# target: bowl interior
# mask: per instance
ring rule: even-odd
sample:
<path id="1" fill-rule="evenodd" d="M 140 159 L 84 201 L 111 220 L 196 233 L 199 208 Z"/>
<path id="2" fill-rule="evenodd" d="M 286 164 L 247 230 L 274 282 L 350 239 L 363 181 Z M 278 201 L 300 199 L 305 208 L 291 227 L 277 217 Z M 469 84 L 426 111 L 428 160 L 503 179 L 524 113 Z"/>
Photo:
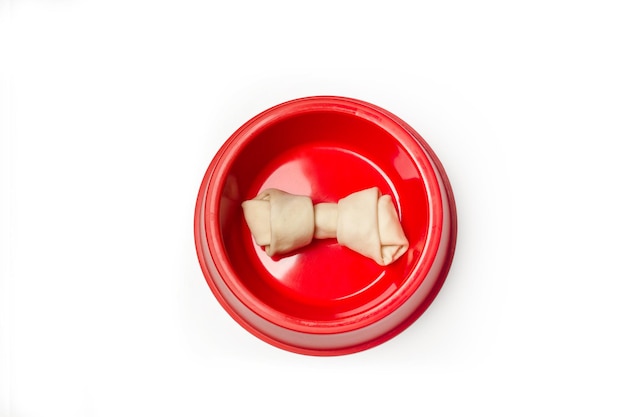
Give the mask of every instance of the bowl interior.
<path id="1" fill-rule="evenodd" d="M 424 248 L 429 226 L 429 212 L 427 192 L 420 169 L 412 156 L 394 135 L 374 122 L 351 113 L 328 111 L 312 111 L 281 118 L 249 133 L 227 165 L 219 210 L 219 225 L 223 248 L 234 275 L 225 279 L 237 281 L 236 285 L 257 302 L 280 315 L 307 321 L 324 322 L 347 318 L 365 312 L 390 297 L 400 289 L 414 270 Z M 241 202 L 253 198 L 263 189 L 273 187 L 292 193 L 310 196 L 314 202 L 335 202 L 348 194 L 377 185 L 383 194 L 390 194 L 398 210 L 402 226 L 410 244 L 408 252 L 386 268 L 338 244 L 336 239 L 314 240 L 312 244 L 295 252 L 272 258 L 255 244 L 243 217 Z"/>

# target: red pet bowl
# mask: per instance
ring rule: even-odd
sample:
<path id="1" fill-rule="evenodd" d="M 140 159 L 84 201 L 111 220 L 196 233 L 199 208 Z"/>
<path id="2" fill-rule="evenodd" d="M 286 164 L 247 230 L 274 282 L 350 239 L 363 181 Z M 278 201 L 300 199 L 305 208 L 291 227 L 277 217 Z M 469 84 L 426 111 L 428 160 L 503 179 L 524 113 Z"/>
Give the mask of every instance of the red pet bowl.
<path id="1" fill-rule="evenodd" d="M 322 96 L 297 99 L 268 109 L 244 124 L 225 142 L 212 161 L 201 184 L 195 211 L 195 242 L 202 271 L 214 295 L 226 311 L 242 326 L 260 339 L 285 350 L 309 355 L 337 355 L 357 352 L 377 345 L 395 336 L 417 319 L 430 304 L 443 284 L 452 260 L 456 238 L 456 212 L 451 188 L 440 162 L 422 137 L 402 120 L 382 108 L 355 99 Z M 290 193 L 310 196 L 314 202 L 334 202 L 354 192 L 375 186 L 392 197 L 409 244 L 407 252 L 391 265 L 382 266 L 337 243 L 336 239 L 314 240 L 310 245 L 288 254 L 271 258 L 255 243 L 244 219 L 241 203 L 256 196 L 263 189 L 273 187 Z"/>

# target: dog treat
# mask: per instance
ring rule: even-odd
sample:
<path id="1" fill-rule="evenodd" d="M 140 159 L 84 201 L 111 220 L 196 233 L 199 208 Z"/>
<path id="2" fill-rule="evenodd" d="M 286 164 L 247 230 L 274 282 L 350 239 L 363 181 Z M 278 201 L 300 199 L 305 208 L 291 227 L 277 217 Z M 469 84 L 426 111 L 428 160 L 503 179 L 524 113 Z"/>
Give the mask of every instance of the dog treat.
<path id="1" fill-rule="evenodd" d="M 376 186 L 347 195 L 336 203 L 325 202 L 314 205 L 310 197 L 292 194 L 276 189 L 265 189 L 255 199 L 244 201 L 242 205 L 245 219 L 256 243 L 264 248 L 269 256 L 287 253 L 310 244 L 313 238 L 318 239 L 336 238 L 338 243 L 362 255 L 372 259 L 380 265 L 389 265 L 405 253 L 408 247 L 408 241 L 401 227 L 396 210 L 389 195 L 382 195 Z"/>

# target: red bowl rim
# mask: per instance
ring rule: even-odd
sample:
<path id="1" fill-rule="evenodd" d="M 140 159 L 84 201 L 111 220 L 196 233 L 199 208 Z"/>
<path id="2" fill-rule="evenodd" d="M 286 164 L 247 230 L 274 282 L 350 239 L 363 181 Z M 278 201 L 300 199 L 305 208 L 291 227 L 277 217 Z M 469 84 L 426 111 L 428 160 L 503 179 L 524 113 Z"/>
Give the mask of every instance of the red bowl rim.
<path id="1" fill-rule="evenodd" d="M 312 96 L 291 100 L 269 108 L 251 119 L 234 132 L 218 151 L 209 166 L 202 182 L 196 206 L 195 236 L 199 259 L 207 282 L 214 294 L 218 295 L 219 291 L 212 279 L 221 279 L 228 289 L 249 311 L 278 326 L 298 332 L 312 334 L 330 334 L 347 332 L 368 326 L 389 315 L 408 300 L 418 289 L 428 274 L 438 252 L 441 238 L 443 218 L 442 195 L 434 161 L 428 155 L 433 153 L 422 137 L 406 123 L 390 112 L 377 106 L 357 99 L 335 96 Z M 402 286 L 387 298 L 372 308 L 349 317 L 326 321 L 312 321 L 287 315 L 272 308 L 253 294 L 239 281 L 226 253 L 220 231 L 219 209 L 220 199 L 229 170 L 238 154 L 258 133 L 272 124 L 296 115 L 322 111 L 332 111 L 355 115 L 374 123 L 391 134 L 412 158 L 423 179 L 429 203 L 429 221 L 425 246 L 417 262 L 409 272 Z M 218 299 L 227 312 L 240 323 L 245 321 L 220 294 Z M 201 249 L 202 243 L 206 245 L 218 277 L 210 273 L 205 256 Z M 204 227 L 198 227 L 198 221 L 205 221 Z M 210 216 L 204 216 L 207 209 Z M 201 229 L 205 230 L 204 236 Z"/>

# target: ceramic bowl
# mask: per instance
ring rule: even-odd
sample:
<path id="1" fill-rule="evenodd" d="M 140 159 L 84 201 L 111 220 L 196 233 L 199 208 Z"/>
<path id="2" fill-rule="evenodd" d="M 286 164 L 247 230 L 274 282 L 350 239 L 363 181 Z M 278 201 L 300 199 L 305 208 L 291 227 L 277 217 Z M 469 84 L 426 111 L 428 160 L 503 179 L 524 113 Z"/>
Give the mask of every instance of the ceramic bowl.
<path id="1" fill-rule="evenodd" d="M 228 138 L 210 163 L 200 187 L 195 212 L 195 240 L 199 261 L 208 285 L 221 305 L 240 325 L 262 340 L 285 350 L 309 355 L 339 355 L 357 352 L 385 342 L 412 324 L 430 304 L 443 284 L 452 261 L 456 238 L 456 214 L 452 190 L 441 163 L 423 138 L 405 122 L 386 110 L 360 100 L 333 96 L 303 97 L 275 106 L 250 119 Z M 256 196 L 262 189 L 275 188 L 295 194 L 311 196 L 313 203 L 333 202 L 353 192 L 376 186 L 384 193 L 391 195 L 409 244 L 407 252 L 394 263 L 384 267 L 337 243 L 336 239 L 315 240 L 308 246 L 278 257 L 270 257 L 255 243 L 244 219 L 241 203 Z"/>

